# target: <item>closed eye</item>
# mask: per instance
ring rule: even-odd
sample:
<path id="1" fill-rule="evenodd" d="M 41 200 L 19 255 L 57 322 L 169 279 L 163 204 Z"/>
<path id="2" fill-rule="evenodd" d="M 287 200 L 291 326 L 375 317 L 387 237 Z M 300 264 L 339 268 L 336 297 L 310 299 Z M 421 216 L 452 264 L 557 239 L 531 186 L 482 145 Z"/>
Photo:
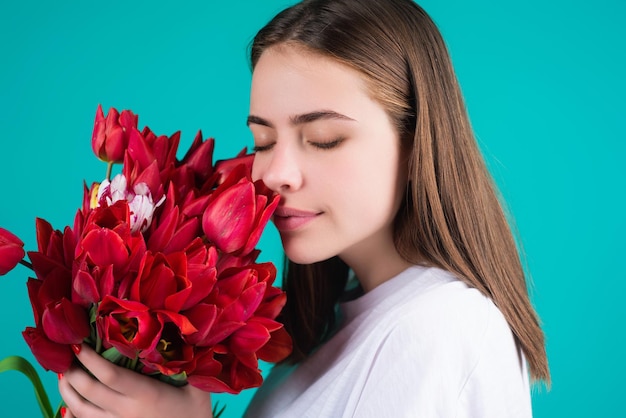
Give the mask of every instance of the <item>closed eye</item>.
<path id="1" fill-rule="evenodd" d="M 311 145 L 316 148 L 325 150 L 334 148 L 341 144 L 344 140 L 346 138 L 342 137 L 341 137 L 329 142 L 310 142 Z"/>
<path id="2" fill-rule="evenodd" d="M 253 148 L 253 152 L 257 153 L 258 152 L 262 152 L 270 150 L 274 145 L 275 144 L 270 144 L 266 145 L 255 145 Z"/>

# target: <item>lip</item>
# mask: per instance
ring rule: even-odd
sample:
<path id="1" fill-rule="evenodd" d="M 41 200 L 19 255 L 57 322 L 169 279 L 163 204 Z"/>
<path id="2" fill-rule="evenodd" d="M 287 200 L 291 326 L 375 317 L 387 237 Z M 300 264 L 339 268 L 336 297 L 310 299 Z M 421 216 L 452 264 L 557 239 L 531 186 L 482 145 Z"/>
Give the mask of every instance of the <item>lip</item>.
<path id="1" fill-rule="evenodd" d="M 277 229 L 281 232 L 295 231 L 303 227 L 317 218 L 323 212 L 316 212 L 281 206 L 276 208 L 273 217 L 273 221 Z"/>

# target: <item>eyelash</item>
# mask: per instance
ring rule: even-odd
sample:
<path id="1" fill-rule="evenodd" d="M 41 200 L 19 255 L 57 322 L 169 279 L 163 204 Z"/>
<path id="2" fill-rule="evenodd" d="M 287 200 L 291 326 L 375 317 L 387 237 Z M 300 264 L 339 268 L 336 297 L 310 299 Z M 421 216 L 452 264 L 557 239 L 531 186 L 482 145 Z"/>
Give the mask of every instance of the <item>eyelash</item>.
<path id="1" fill-rule="evenodd" d="M 327 142 L 309 142 L 312 146 L 318 149 L 323 150 L 328 150 L 336 147 L 344 141 L 345 137 L 339 137 L 334 140 Z M 275 145 L 273 144 L 266 145 L 253 146 L 253 152 L 258 153 L 256 152 L 261 152 L 268 151 Z"/>
<path id="2" fill-rule="evenodd" d="M 341 144 L 345 138 L 341 137 L 340 137 L 328 142 L 310 142 L 310 144 L 316 148 L 323 150 L 326 150 L 334 148 Z"/>
<path id="3" fill-rule="evenodd" d="M 253 151 L 254 153 L 266 151 L 270 150 L 273 146 L 273 144 L 269 144 L 271 145 L 258 146 L 254 146 L 253 149 Z"/>

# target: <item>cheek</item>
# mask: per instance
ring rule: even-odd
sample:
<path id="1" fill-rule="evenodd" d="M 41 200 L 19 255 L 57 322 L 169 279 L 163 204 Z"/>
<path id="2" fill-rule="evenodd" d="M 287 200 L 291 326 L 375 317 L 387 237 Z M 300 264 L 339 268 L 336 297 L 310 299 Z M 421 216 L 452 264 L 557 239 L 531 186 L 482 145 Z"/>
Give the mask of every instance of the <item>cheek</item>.
<path id="1" fill-rule="evenodd" d="M 399 165 L 397 153 L 387 150 L 382 150 L 371 158 L 360 160 L 345 177 L 351 176 L 352 189 L 350 193 L 353 200 L 360 203 L 364 206 L 370 206 L 372 216 L 394 216 L 401 201 L 406 183 Z"/>
<path id="2" fill-rule="evenodd" d="M 252 179 L 254 181 L 256 181 L 262 178 L 262 168 L 261 170 L 262 163 L 261 158 L 259 158 L 258 154 L 255 154 L 253 161 L 251 173 Z"/>

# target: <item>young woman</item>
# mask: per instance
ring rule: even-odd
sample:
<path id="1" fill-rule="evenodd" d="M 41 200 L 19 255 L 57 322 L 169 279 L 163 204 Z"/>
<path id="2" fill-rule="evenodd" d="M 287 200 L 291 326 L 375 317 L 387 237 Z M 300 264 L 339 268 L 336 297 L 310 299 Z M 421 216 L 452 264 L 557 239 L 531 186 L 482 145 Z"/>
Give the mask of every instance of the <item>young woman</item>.
<path id="1" fill-rule="evenodd" d="M 274 368 L 248 408 L 248 417 L 373 417 L 378 416 L 461 417 L 531 417 L 529 379 L 550 381 L 542 331 L 530 302 L 516 245 L 493 184 L 476 145 L 457 82 L 441 35 L 427 14 L 411 0 L 309 0 L 284 10 L 256 35 L 251 51 L 253 74 L 249 123 L 256 144 L 253 174 L 282 196 L 274 217 L 288 261 L 285 283 L 289 300 L 282 317 L 295 342 L 292 357 Z M 66 416 L 101 417 L 210 416 L 210 396 L 190 387 L 175 388 L 113 366 L 85 347 L 77 357 L 97 379 L 78 369 L 68 370 L 58 385 L 70 412 Z"/>

